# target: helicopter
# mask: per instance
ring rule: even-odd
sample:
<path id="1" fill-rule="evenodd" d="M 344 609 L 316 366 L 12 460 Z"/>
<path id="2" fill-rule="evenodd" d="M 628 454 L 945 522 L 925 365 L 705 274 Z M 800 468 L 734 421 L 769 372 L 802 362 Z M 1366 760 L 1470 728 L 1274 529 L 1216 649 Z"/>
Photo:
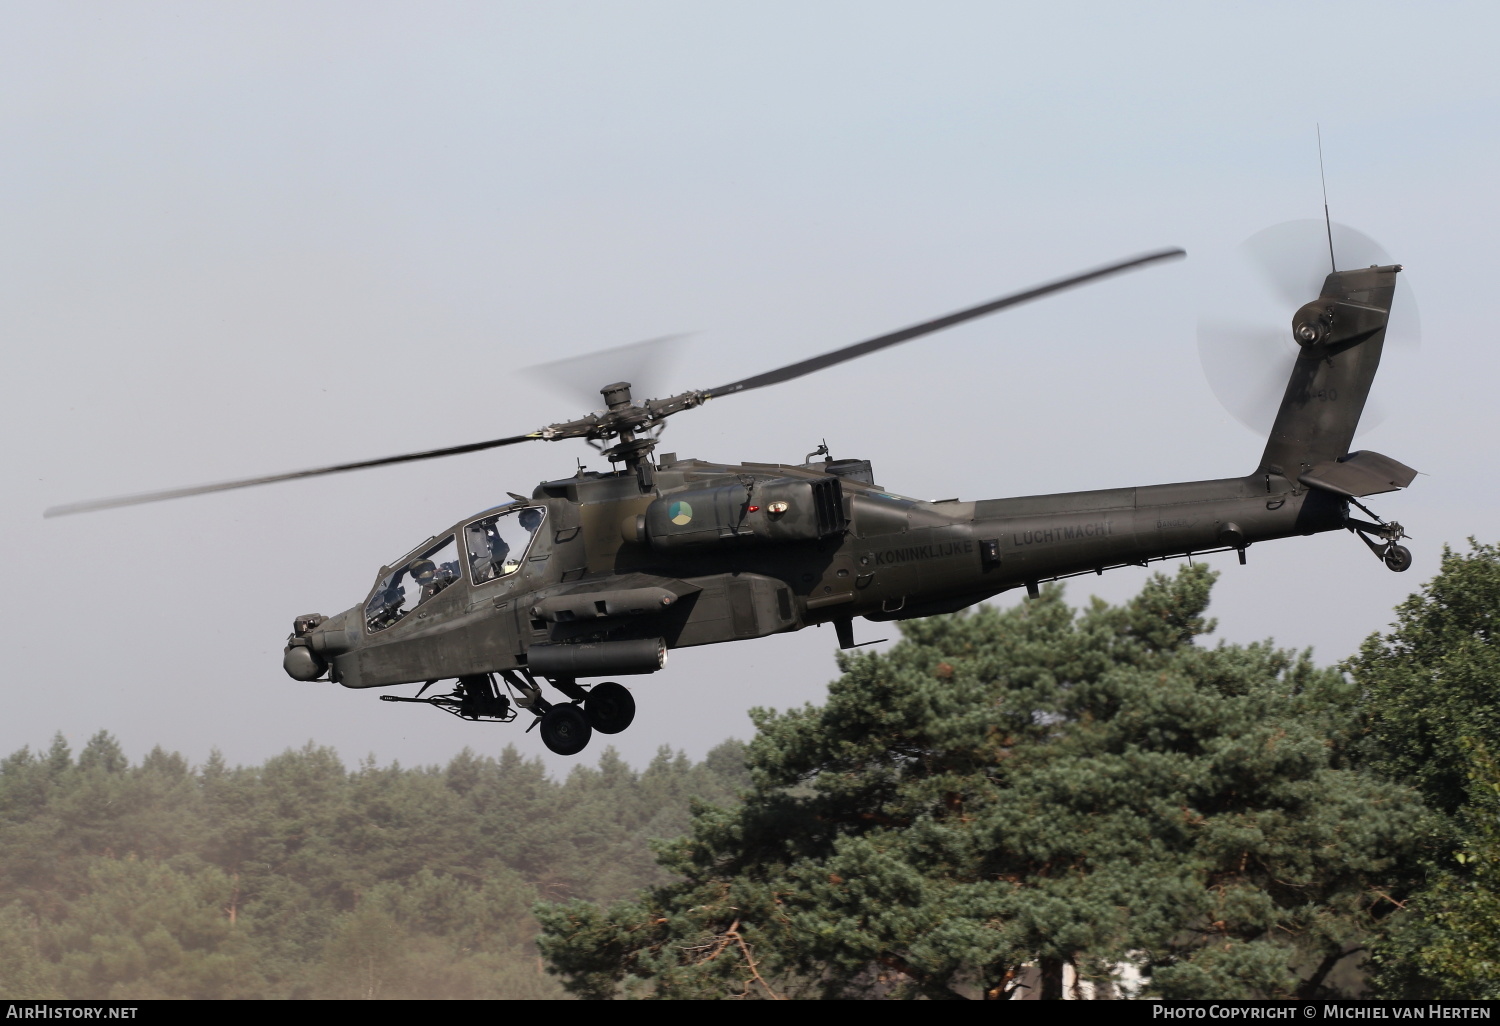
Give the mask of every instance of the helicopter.
<path id="1" fill-rule="evenodd" d="M 1211 480 L 973 501 L 915 499 L 879 486 L 870 460 L 832 458 L 825 443 L 798 463 L 725 463 L 655 452 L 667 419 L 717 399 L 785 382 L 1003 309 L 1186 254 L 1175 247 L 1131 257 L 715 388 L 637 401 L 624 380 L 601 387 L 603 409 L 528 433 L 452 447 L 255 478 L 53 507 L 48 517 L 468 453 L 533 441 L 586 440 L 604 449 L 611 471 L 578 471 L 456 522 L 380 568 L 365 601 L 339 613 L 298 615 L 284 649 L 283 669 L 292 679 L 360 689 L 420 684 L 415 696 L 383 695 L 383 701 L 429 705 L 472 722 L 514 722 L 524 711 L 554 754 L 576 755 L 596 733 L 618 734 L 635 719 L 632 692 L 613 679 L 662 670 L 672 649 L 752 639 L 831 622 L 841 649 L 854 648 L 854 618 L 883 623 L 954 612 L 1015 588 L 1037 597 L 1042 582 L 1197 554 L 1234 551 L 1242 564 L 1255 542 L 1349 529 L 1393 572 L 1410 568 L 1403 526 L 1375 515 L 1361 499 L 1409 486 L 1417 471 L 1377 452 L 1349 450 L 1379 364 L 1400 264 L 1332 271 L 1290 320 L 1297 356 L 1259 464 L 1249 475 Z M 453 690 L 428 696 L 433 685 L 447 680 Z"/>

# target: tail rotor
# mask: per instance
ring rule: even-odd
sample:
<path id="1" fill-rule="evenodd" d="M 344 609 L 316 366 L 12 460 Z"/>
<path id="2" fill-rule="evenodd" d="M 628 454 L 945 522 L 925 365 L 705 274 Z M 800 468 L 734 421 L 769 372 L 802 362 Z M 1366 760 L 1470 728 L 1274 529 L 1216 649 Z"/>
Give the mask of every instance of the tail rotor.
<path id="1" fill-rule="evenodd" d="M 1197 336 L 1199 353 L 1205 376 L 1218 400 L 1238 421 L 1263 438 L 1271 429 L 1299 351 L 1290 328 L 1292 313 L 1319 295 L 1329 271 L 1329 238 L 1339 270 L 1394 263 L 1384 249 L 1368 235 L 1342 224 L 1310 219 L 1283 222 L 1251 236 L 1209 272 L 1211 287 L 1203 289 Z M 1382 380 L 1399 380 L 1420 349 L 1420 317 L 1405 274 L 1399 277 L 1385 348 L 1386 372 Z M 1368 430 L 1384 419 L 1377 392 L 1364 412 L 1359 430 Z"/>

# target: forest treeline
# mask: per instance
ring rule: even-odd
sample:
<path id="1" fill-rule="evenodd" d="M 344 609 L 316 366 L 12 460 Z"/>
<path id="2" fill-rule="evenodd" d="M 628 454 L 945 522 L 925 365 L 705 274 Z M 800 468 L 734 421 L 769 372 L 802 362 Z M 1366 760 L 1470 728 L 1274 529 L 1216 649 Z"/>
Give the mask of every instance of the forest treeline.
<path id="1" fill-rule="evenodd" d="M 909 621 L 889 651 L 845 654 L 823 704 L 752 714 L 758 730 L 748 745 L 726 742 L 699 764 L 665 751 L 639 772 L 611 753 L 559 781 L 509 747 L 496 759 L 463 752 L 444 767 L 344 766 L 333 751 L 310 745 L 248 768 L 215 757 L 197 768 L 159 749 L 132 765 L 104 732 L 75 754 L 58 738 L 47 751 L 23 750 L 0 762 L 0 996 L 30 998 L 918 997 L 936 999 L 1087 996 L 1500 998 L 1500 547 L 1472 544 L 1469 553 L 1445 552 L 1442 567 L 1351 660 L 1332 668 L 1272 644 L 1211 644 L 1207 611 L 1214 575 L 1201 565 L 1154 578 L 1128 603 L 1071 609 L 1056 586 L 1019 605 Z"/>
<path id="2" fill-rule="evenodd" d="M 111 736 L 100 732 L 74 755 L 60 737 L 45 751 L 20 750 L 0 763 L 0 996 L 12 998 L 543 998 L 564 996 L 537 956 L 532 906 L 539 901 L 614 899 L 664 877 L 652 858 L 651 841 L 683 832 L 694 800 L 727 804 L 745 784 L 742 744 L 723 743 L 698 764 L 664 751 L 638 772 L 611 751 L 559 781 L 509 746 L 495 759 L 463 751 L 442 768 L 362 765 L 348 770 L 332 750 L 310 745 L 250 767 L 229 767 L 217 754 L 199 768 L 159 748 L 132 765 Z"/>

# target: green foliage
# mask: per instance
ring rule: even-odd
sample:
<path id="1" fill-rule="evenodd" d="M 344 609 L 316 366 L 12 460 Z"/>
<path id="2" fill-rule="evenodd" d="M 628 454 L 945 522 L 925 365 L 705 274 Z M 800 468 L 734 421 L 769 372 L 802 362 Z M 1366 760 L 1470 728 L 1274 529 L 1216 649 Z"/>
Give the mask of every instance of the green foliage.
<path id="1" fill-rule="evenodd" d="M 1372 634 L 1348 668 L 1367 693 L 1379 756 L 1391 775 L 1416 785 L 1433 806 L 1454 814 L 1471 802 L 1471 752 L 1476 743 L 1491 752 L 1500 752 L 1500 702 L 1495 697 L 1500 678 L 1500 546 L 1472 542 L 1469 554 L 1457 554 L 1445 547 L 1439 574 L 1397 608 L 1397 620 L 1389 634 Z"/>
<path id="2" fill-rule="evenodd" d="M 1392 936 L 1378 948 L 1376 982 L 1382 991 L 1394 996 L 1468 1000 L 1500 998 L 1500 874 L 1500 765 L 1477 745 L 1470 752 L 1474 798 L 1460 817 L 1464 835 L 1450 861 L 1444 859 L 1435 866 L 1430 885 L 1413 898 Z"/>
<path id="3" fill-rule="evenodd" d="M 562 783 L 509 747 L 495 760 L 464 751 L 444 767 L 408 769 L 365 762 L 351 772 L 330 749 L 309 745 L 250 768 L 229 768 L 216 753 L 200 770 L 157 748 L 133 767 L 110 734 L 99 733 L 74 757 L 60 737 L 42 755 L 25 748 L 0 762 L 0 998 L 538 998 L 562 996 L 561 988 L 539 965 L 531 906 L 542 896 L 609 900 L 665 877 L 646 855 L 651 840 L 682 832 L 692 795 L 728 802 L 745 783 L 741 745 L 726 742 L 698 766 L 665 750 L 641 773 L 606 751 L 598 768 L 579 767 Z"/>
<path id="4" fill-rule="evenodd" d="M 1500 764 L 1500 621 L 1500 547 L 1471 542 L 1471 552 L 1461 555 L 1445 549 L 1439 574 L 1398 608 L 1398 618 L 1389 634 L 1372 634 L 1348 669 L 1368 694 L 1374 758 L 1392 778 L 1413 782 L 1432 806 L 1447 814 L 1446 829 L 1431 839 L 1428 885 L 1414 896 L 1374 955 L 1376 987 L 1386 997 L 1500 999 Z"/>
<path id="5" fill-rule="evenodd" d="M 1343 675 L 1267 645 L 1198 647 L 1213 575 L 1189 567 L 1172 579 L 1158 576 L 1130 603 L 1073 614 L 1056 588 L 1010 611 L 988 610 L 904 623 L 904 640 L 887 653 L 847 657 L 824 706 L 755 714 L 759 733 L 748 749 L 753 788 L 739 807 L 697 809 L 690 835 L 659 850 L 676 879 L 613 906 L 578 900 L 541 909 L 543 952 L 574 994 L 596 997 L 849 996 L 1009 997 L 1037 964 L 1055 992 L 1064 964 L 1103 986 L 1126 965 L 1145 971 L 1152 993 L 1178 998 L 1319 994 L 1332 968 L 1390 915 L 1410 877 L 1429 816 L 1410 790 L 1373 777 L 1355 764 L 1361 725 L 1352 686 Z"/>

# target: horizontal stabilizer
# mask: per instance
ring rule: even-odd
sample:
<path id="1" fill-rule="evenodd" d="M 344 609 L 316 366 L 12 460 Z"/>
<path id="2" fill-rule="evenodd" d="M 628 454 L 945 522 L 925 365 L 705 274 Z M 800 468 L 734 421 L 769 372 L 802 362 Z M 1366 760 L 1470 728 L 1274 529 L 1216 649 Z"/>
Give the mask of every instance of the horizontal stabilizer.
<path id="1" fill-rule="evenodd" d="M 1302 484 L 1346 497 L 1361 497 L 1406 488 L 1416 476 L 1416 471 L 1387 456 L 1371 451 L 1357 451 L 1341 458 L 1316 464 L 1298 478 Z"/>

